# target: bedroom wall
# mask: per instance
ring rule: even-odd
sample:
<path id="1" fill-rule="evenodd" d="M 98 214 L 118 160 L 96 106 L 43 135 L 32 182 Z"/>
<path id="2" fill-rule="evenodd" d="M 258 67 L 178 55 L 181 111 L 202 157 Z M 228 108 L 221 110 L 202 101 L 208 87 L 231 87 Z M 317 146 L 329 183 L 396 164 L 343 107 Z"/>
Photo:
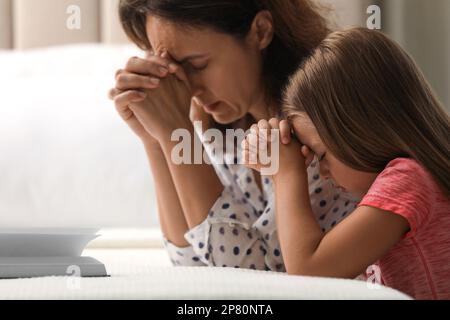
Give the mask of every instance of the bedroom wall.
<path id="1" fill-rule="evenodd" d="M 396 40 L 413 56 L 420 66 L 431 84 L 441 99 L 449 112 L 450 110 L 450 0 L 435 0 L 431 1 L 413 0 L 383 0 L 382 6 L 384 30 Z"/>
<path id="2" fill-rule="evenodd" d="M 24 49 L 73 43 L 92 42 L 97 42 L 100 40 L 99 11 L 99 2 L 90 0 L 14 0 L 13 5 L 14 47 L 18 49 Z M 66 9 L 72 6 L 79 7 L 81 15 L 80 28 L 74 29 L 67 28 L 67 20 L 70 16 Z"/>
<path id="3" fill-rule="evenodd" d="M 0 49 L 19 49 L 19 50 L 68 44 L 97 42 L 108 43 L 127 43 L 128 41 L 119 23 L 117 8 L 119 0 L 4 0 L 0 0 Z M 80 10 L 80 17 L 81 25 L 79 29 L 69 29 L 66 23 L 72 12 L 66 10 L 71 6 L 77 6 Z"/>
<path id="4" fill-rule="evenodd" d="M 12 27 L 11 14 L 12 10 L 11 5 L 11 0 L 0 0 L 0 49 L 10 49 L 12 46 Z"/>
<path id="5" fill-rule="evenodd" d="M 101 38 L 102 42 L 107 43 L 125 43 L 129 42 L 121 26 L 119 21 L 118 10 L 117 11 L 119 0 L 102 0 L 100 4 L 101 20 Z"/>
<path id="6" fill-rule="evenodd" d="M 85 42 L 126 43 L 127 39 L 121 28 L 118 17 L 117 8 L 119 0 L 0 0 L 0 48 L 8 48 L 25 49 L 74 43 Z M 335 13 L 331 13 L 329 18 L 337 23 L 335 24 L 342 27 L 351 26 L 365 26 L 365 12 L 368 5 L 374 2 L 370 0 L 320 0 L 335 9 Z M 66 11 L 69 5 L 77 5 L 81 10 L 81 19 L 82 27 L 78 30 L 70 30 L 65 26 L 69 15 Z"/>

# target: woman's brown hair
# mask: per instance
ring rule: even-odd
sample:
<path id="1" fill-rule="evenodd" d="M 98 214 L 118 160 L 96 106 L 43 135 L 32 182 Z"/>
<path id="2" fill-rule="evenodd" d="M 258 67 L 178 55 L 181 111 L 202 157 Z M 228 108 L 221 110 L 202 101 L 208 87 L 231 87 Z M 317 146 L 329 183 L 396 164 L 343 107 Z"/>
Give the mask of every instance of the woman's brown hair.
<path id="1" fill-rule="evenodd" d="M 446 194 L 450 196 L 450 118 L 412 58 L 396 43 L 380 32 L 361 28 L 356 28 L 345 31 L 333 33 L 320 44 L 292 78 L 285 94 L 284 112 L 289 120 L 303 112 L 309 116 L 325 145 L 340 161 L 357 170 L 368 172 L 382 172 L 390 161 L 402 157 L 414 159 L 430 172 Z"/>
<path id="2" fill-rule="evenodd" d="M 119 13 L 122 25 L 128 37 L 142 49 L 150 49 L 150 45 L 146 31 L 146 19 L 148 15 L 155 15 L 176 23 L 182 24 L 188 27 L 207 27 L 219 32 L 231 35 L 239 39 L 244 39 L 250 30 L 253 21 L 258 12 L 265 10 L 271 11 L 274 21 L 275 35 L 271 45 L 266 49 L 263 69 L 268 97 L 277 102 L 281 102 L 282 90 L 286 85 L 290 75 L 294 73 L 301 62 L 329 33 L 327 23 L 320 13 L 320 9 L 313 0 L 120 0 Z"/>

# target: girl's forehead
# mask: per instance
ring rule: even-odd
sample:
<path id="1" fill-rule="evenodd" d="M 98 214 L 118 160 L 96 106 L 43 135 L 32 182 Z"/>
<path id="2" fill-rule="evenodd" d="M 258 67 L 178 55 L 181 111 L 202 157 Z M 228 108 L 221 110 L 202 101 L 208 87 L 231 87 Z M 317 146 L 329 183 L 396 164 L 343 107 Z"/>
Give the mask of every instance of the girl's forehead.
<path id="1" fill-rule="evenodd" d="M 311 148 L 315 149 L 321 146 L 322 142 L 318 133 L 314 125 L 310 119 L 306 114 L 303 113 L 293 118 L 292 123 L 297 137 L 301 143 Z"/>

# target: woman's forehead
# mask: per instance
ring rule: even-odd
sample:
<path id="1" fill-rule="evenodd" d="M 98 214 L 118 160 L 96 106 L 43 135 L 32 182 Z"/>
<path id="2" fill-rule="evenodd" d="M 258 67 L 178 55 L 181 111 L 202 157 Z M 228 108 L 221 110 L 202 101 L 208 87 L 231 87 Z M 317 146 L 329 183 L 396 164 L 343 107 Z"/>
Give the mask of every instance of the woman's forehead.
<path id="1" fill-rule="evenodd" d="M 184 55 L 200 54 L 217 45 L 214 37 L 214 33 L 212 30 L 196 28 L 187 28 L 159 17 L 149 16 L 147 19 L 146 30 L 147 28 L 147 36 L 155 54 L 159 54 L 165 51 L 169 52 L 175 59 L 183 59 Z"/>

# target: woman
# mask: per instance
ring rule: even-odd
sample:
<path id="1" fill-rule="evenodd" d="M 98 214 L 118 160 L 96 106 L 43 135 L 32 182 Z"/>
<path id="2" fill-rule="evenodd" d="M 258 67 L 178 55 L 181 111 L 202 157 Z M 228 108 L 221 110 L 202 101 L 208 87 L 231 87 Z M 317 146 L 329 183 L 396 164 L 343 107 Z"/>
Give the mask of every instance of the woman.
<path id="1" fill-rule="evenodd" d="M 119 70 L 116 75 L 116 87 L 109 92 L 121 116 L 142 141 L 147 152 L 156 187 L 161 227 L 166 240 L 166 247 L 175 265 L 238 267 L 262 270 L 285 271 L 275 224 L 275 207 L 272 181 L 233 161 L 239 150 L 233 155 L 227 154 L 227 163 L 220 165 L 215 156 L 217 141 L 202 141 L 214 165 L 175 165 L 170 156 L 175 144 L 171 139 L 172 132 L 181 128 L 194 133 L 193 121 L 202 121 L 202 129 L 217 128 L 248 129 L 254 124 L 277 115 L 280 111 L 282 91 L 289 77 L 313 48 L 317 46 L 329 33 L 326 22 L 311 0 L 255 0 L 251 1 L 231 0 L 121 0 L 120 5 L 120 17 L 126 33 L 137 45 L 148 52 L 147 59 L 131 58 L 124 70 Z M 343 219 L 343 213 L 355 208 L 354 204 L 331 185 L 320 178 L 314 162 L 308 172 L 313 211 L 324 232 L 328 231 Z"/>

